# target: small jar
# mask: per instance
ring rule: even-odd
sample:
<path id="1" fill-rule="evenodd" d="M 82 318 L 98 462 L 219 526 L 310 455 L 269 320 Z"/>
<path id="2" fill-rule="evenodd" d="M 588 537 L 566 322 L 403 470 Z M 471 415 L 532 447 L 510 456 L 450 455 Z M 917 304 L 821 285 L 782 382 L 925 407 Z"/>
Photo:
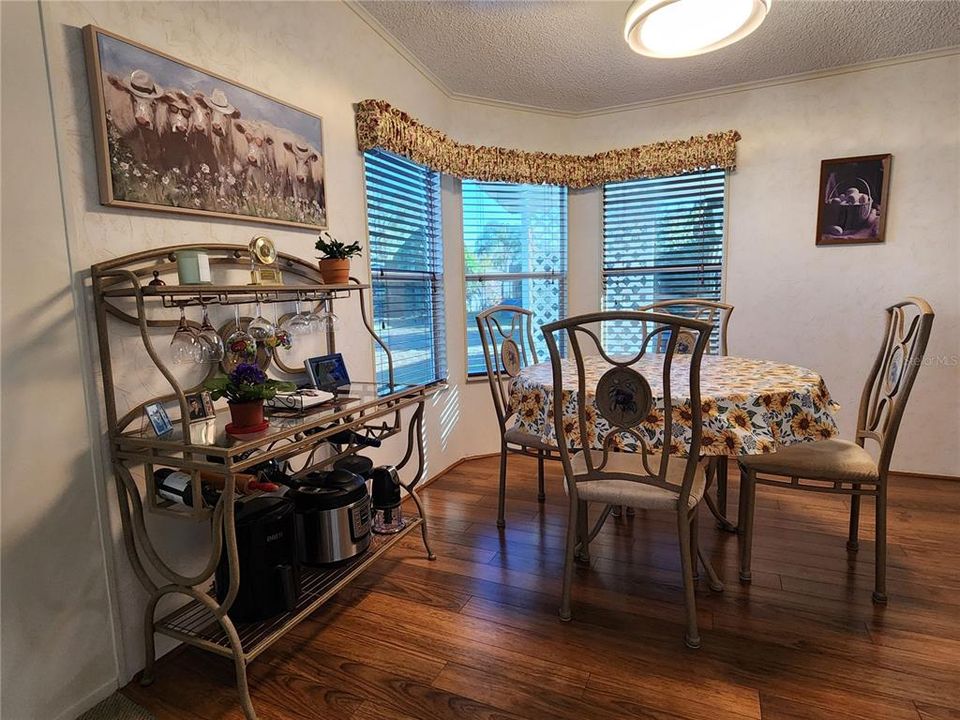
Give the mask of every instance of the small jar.
<path id="1" fill-rule="evenodd" d="M 180 285 L 207 284 L 212 283 L 208 253 L 201 250 L 184 250 L 176 252 L 178 277 Z"/>

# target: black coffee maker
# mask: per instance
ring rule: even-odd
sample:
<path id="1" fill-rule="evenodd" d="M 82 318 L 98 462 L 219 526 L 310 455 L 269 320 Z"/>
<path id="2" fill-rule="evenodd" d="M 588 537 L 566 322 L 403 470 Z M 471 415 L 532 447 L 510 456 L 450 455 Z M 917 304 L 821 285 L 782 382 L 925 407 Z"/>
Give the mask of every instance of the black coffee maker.
<path id="1" fill-rule="evenodd" d="M 402 512 L 401 501 L 401 489 L 399 476 L 395 467 L 385 465 L 373 468 L 371 472 L 372 486 L 372 499 L 371 503 L 373 510 L 371 528 L 374 533 L 381 534 L 394 534 L 401 531 L 406 525 Z"/>
<path id="2" fill-rule="evenodd" d="M 240 577 L 238 594 L 228 613 L 232 620 L 243 622 L 259 621 L 294 609 L 299 598 L 299 568 L 297 556 L 294 503 L 287 498 L 275 496 L 259 496 L 235 502 L 235 521 Z M 222 603 L 228 593 L 230 576 L 226 549 L 224 547 L 215 576 L 216 597 Z"/>

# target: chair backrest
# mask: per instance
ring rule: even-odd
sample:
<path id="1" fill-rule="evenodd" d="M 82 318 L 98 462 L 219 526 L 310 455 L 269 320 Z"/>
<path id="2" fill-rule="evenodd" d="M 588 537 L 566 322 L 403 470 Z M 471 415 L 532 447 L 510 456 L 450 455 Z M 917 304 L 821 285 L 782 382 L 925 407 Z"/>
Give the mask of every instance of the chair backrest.
<path id="1" fill-rule="evenodd" d="M 543 326 L 553 371 L 553 418 L 559 451 L 572 498 L 576 498 L 576 483 L 605 479 L 621 479 L 652 485 L 680 493 L 680 507 L 685 507 L 698 466 L 702 431 L 702 407 L 700 399 L 700 366 L 713 327 L 708 323 L 666 314 L 618 310 L 577 316 Z M 610 356 L 602 342 L 604 323 L 615 323 L 618 328 L 650 324 L 656 327 L 633 356 Z M 624 446 L 635 445 L 635 472 L 607 470 L 611 453 Z M 684 474 L 681 488 L 667 481 L 670 462 L 684 462 Z M 674 425 L 679 422 L 690 427 L 690 443 L 687 447 L 675 442 Z M 576 475 L 572 469 L 572 446 L 584 454 L 586 472 Z M 677 354 L 676 347 L 682 336 L 694 339 L 690 355 Z M 560 358 L 559 341 L 565 332 L 569 359 Z M 661 335 L 666 335 L 666 353 L 660 356 L 655 349 Z M 689 382 L 673 383 L 687 374 Z M 576 405 L 575 421 L 568 413 Z M 659 449 L 655 440 L 662 438 Z"/>
<path id="2" fill-rule="evenodd" d="M 507 421 L 515 411 L 510 407 L 508 380 L 517 376 L 522 368 L 538 362 L 533 337 L 533 312 L 520 307 L 508 305 L 497 305 L 477 313 L 476 319 L 482 344 L 488 379 L 501 432 L 505 431 Z"/>
<path id="3" fill-rule="evenodd" d="M 903 412 L 925 352 L 934 318 L 934 311 L 923 298 L 910 297 L 888 308 L 883 343 L 867 379 L 861 398 L 856 439 L 861 446 L 867 438 L 876 441 L 880 447 L 878 464 L 882 478 L 888 469 Z"/>
<path id="4" fill-rule="evenodd" d="M 734 309 L 733 305 L 700 298 L 678 298 L 676 299 L 659 301 L 637 308 L 638 311 L 664 313 L 685 317 L 709 323 L 716 328 L 718 337 L 716 353 L 723 356 L 728 355 L 727 334 L 729 321 Z M 667 337 L 661 334 L 658 341 L 660 345 L 656 352 L 663 352 L 666 345 Z M 714 355 L 714 348 L 709 343 L 706 352 Z M 644 338 L 649 331 L 656 329 L 644 326 Z M 690 352 L 682 347 L 677 352 Z"/>

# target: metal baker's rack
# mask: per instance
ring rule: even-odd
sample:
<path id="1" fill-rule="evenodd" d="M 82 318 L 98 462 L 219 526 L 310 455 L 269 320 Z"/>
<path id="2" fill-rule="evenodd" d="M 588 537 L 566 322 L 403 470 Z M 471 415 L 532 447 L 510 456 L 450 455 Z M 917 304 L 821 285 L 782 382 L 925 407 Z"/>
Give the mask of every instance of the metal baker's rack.
<path id="1" fill-rule="evenodd" d="M 365 295 L 371 288 L 353 278 L 343 285 L 324 284 L 317 267 L 295 256 L 279 253 L 277 263 L 289 285 L 157 284 L 160 277 L 176 278 L 176 252 L 187 250 L 203 251 L 208 255 L 212 274 L 250 270 L 252 259 L 246 245 L 200 244 L 164 247 L 116 258 L 92 266 L 91 273 L 108 433 L 124 540 L 130 563 L 149 596 L 144 610 L 145 666 L 139 682 L 149 686 L 154 678 L 156 632 L 234 660 L 239 699 L 247 720 L 257 719 L 249 694 L 245 666 L 293 627 L 316 610 L 412 530 L 419 527 L 428 558 L 435 559 L 429 543 L 425 511 L 416 489 L 424 473 L 423 417 L 425 402 L 441 385 L 395 385 L 391 351 L 374 330 L 368 317 Z M 214 444 L 198 444 L 192 440 L 186 396 L 202 389 L 202 383 L 185 389 L 154 346 L 158 329 L 176 328 L 177 320 L 155 316 L 154 309 L 261 303 L 311 302 L 331 313 L 334 301 L 358 298 L 364 329 L 384 352 L 388 365 L 388 384 L 351 383 L 350 395 L 298 416 L 272 418 L 268 430 L 250 439 L 235 439 L 225 434 L 226 410 L 217 411 Z M 260 622 L 236 623 L 227 615 L 241 583 L 233 512 L 237 474 L 267 460 L 305 459 L 298 475 L 322 468 L 360 449 L 353 443 L 320 460 L 315 456 L 333 434 L 349 429 L 367 438 L 385 439 L 404 431 L 403 409 L 413 408 L 406 423 L 406 448 L 397 468 L 404 468 L 416 458 L 416 469 L 411 480 L 402 484 L 419 511 L 399 534 L 374 537 L 366 554 L 331 568 L 303 568 L 299 602 L 293 610 Z M 124 325 L 136 327 L 147 354 L 172 391 L 143 401 L 118 414 L 111 335 Z M 144 513 L 158 514 L 176 520 L 210 524 L 210 555 L 202 570 L 191 577 L 178 573 L 165 562 L 151 540 Z M 191 474 L 193 507 L 176 505 L 157 496 L 153 478 L 154 466 L 170 467 Z M 146 405 L 156 402 L 171 403 L 180 409 L 173 431 L 159 438 L 145 431 L 142 420 Z M 201 501 L 201 472 L 222 475 L 223 491 L 213 507 Z M 208 587 L 225 552 L 231 577 L 224 601 L 219 603 Z M 190 601 L 169 613 L 156 618 L 157 603 L 167 595 L 183 595 Z M 266 371 L 272 365 L 287 375 L 301 371 L 286 366 L 274 350 L 259 361 Z M 329 326 L 325 335 L 329 353 L 336 351 L 336 331 Z M 142 469 L 145 487 L 141 490 L 133 471 Z M 214 362 L 207 377 L 220 371 Z"/>

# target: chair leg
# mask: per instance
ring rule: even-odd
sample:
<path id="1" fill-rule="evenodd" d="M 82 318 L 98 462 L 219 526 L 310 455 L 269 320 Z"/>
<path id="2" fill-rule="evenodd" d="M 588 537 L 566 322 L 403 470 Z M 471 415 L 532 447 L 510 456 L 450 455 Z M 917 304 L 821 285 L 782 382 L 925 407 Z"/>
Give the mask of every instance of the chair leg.
<path id="1" fill-rule="evenodd" d="M 754 522 L 755 494 L 755 479 L 753 474 L 750 470 L 741 469 L 740 498 L 740 516 L 738 523 L 742 533 L 740 540 L 740 568 L 739 575 L 741 582 L 747 583 L 751 582 L 751 563 Z"/>
<path id="2" fill-rule="evenodd" d="M 849 532 L 847 544 L 847 549 L 851 551 L 857 551 L 859 548 L 858 536 L 861 496 L 857 494 L 851 495 L 851 504 L 849 526 Z M 853 488 L 855 492 L 860 490 L 860 484 L 854 484 Z"/>
<path id="3" fill-rule="evenodd" d="M 576 554 L 576 561 L 589 565 L 590 561 L 589 546 L 589 534 L 588 503 L 585 501 L 579 501 L 579 506 L 577 510 L 577 523 L 576 528 L 578 543 L 578 550 Z"/>
<path id="4" fill-rule="evenodd" d="M 578 509 L 579 504 L 570 497 L 569 504 L 566 543 L 562 584 L 561 605 L 558 613 L 561 621 L 568 622 L 571 618 L 571 588 L 573 577 L 573 566 L 576 549 L 579 524 Z"/>
<path id="5" fill-rule="evenodd" d="M 681 508 L 678 512 L 678 527 L 685 602 L 686 620 L 686 630 L 684 638 L 685 644 L 689 647 L 695 649 L 700 647 L 700 639 L 697 622 L 693 573 L 693 559 L 691 551 L 691 525 L 690 514 Z"/>
<path id="6" fill-rule="evenodd" d="M 505 491 L 507 463 L 507 455 L 508 453 L 506 444 L 502 442 L 501 449 L 500 464 L 499 487 L 497 527 L 501 529 L 505 528 Z"/>
<path id="7" fill-rule="evenodd" d="M 538 501 L 542 503 L 545 501 L 544 481 L 544 456 L 542 450 L 538 450 Z"/>
<path id="8" fill-rule="evenodd" d="M 699 506 L 691 512 L 690 523 L 691 552 L 692 572 L 694 582 L 699 581 L 700 577 L 698 558 L 699 550 Z"/>
<path id="9" fill-rule="evenodd" d="M 726 456 L 722 456 L 718 459 L 716 470 L 716 503 L 718 512 L 726 518 L 727 512 L 728 482 L 728 460 Z"/>
<path id="10" fill-rule="evenodd" d="M 877 493 L 875 497 L 876 507 L 876 534 L 875 543 L 876 547 L 875 564 L 875 589 L 872 595 L 873 602 L 884 605 L 887 601 L 886 586 L 886 522 L 887 518 L 886 507 L 886 482 L 881 482 L 877 489 Z"/>

